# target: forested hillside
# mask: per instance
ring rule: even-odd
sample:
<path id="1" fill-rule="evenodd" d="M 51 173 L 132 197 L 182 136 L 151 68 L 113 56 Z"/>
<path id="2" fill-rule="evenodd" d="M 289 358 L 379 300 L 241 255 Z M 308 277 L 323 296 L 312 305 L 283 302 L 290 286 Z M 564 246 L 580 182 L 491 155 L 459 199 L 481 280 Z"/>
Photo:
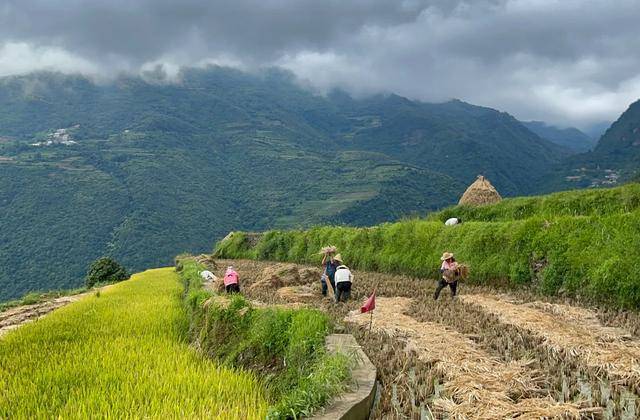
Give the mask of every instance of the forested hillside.
<path id="1" fill-rule="evenodd" d="M 79 285 L 89 262 L 105 253 L 119 259 L 130 270 L 168 264 L 175 253 L 208 249 L 212 236 L 219 239 L 232 229 L 257 230 L 308 226 L 323 222 L 369 225 L 454 204 L 468 183 L 480 173 L 487 175 L 503 195 L 525 194 L 535 190 L 536 183 L 564 154 L 557 146 L 536 136 L 508 114 L 456 101 L 440 104 L 424 104 L 393 95 L 354 99 L 340 91 L 322 97 L 299 87 L 289 74 L 274 70 L 255 75 L 224 68 L 183 70 L 179 80 L 167 81 L 160 73 L 95 82 L 82 77 L 46 73 L 0 78 L 0 301 L 34 289 L 49 289 Z"/>
<path id="2" fill-rule="evenodd" d="M 640 101 L 636 101 L 620 116 L 602 136 L 593 151 L 568 157 L 553 169 L 540 184 L 540 191 L 550 191 L 574 188 L 612 186 L 638 178 L 640 174 Z"/>

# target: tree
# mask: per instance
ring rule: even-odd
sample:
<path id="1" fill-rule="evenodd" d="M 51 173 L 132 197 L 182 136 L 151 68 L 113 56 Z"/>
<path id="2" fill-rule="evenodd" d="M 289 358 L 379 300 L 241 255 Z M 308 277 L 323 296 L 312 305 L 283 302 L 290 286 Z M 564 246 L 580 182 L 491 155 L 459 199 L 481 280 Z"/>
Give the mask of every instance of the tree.
<path id="1" fill-rule="evenodd" d="M 85 281 L 86 286 L 90 288 L 99 283 L 108 283 L 121 281 L 127 279 L 129 276 L 124 267 L 114 260 L 108 257 L 103 257 L 93 262 L 89 268 Z"/>

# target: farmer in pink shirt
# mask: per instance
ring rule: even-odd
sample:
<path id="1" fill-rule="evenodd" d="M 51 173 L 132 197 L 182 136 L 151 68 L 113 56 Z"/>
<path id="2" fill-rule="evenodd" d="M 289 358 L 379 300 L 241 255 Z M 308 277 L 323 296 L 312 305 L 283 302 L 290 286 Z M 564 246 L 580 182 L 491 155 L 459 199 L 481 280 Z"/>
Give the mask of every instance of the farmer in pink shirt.
<path id="1" fill-rule="evenodd" d="M 225 289 L 227 293 L 240 293 L 239 282 L 239 274 L 235 271 L 233 266 L 229 266 L 226 271 L 224 277 L 224 283 Z"/>
<path id="2" fill-rule="evenodd" d="M 458 263 L 455 261 L 454 254 L 446 251 L 441 258 L 442 264 L 441 263 L 440 273 L 442 274 L 434 295 L 434 300 L 437 300 L 442 289 L 448 285 L 451 291 L 452 300 L 456 295 L 458 279 L 456 272 L 459 267 Z"/>

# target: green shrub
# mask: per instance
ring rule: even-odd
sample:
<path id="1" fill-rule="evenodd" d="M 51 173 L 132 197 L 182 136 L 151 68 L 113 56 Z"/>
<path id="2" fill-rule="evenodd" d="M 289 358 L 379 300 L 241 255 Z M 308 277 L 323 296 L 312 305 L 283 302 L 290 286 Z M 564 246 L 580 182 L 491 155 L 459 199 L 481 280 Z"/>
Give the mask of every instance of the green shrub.
<path id="1" fill-rule="evenodd" d="M 126 270 L 119 263 L 112 259 L 107 257 L 102 257 L 92 263 L 88 271 L 85 281 L 86 286 L 89 288 L 101 283 L 109 283 L 121 281 L 127 279 L 129 276 Z"/>

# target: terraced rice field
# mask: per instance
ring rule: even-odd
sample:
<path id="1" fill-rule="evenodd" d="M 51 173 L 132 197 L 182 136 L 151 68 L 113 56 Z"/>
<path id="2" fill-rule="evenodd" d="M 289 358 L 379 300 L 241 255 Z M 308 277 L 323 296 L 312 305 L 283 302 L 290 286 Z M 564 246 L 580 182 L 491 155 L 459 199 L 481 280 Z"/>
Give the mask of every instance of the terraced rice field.
<path id="1" fill-rule="evenodd" d="M 382 392 L 374 413 L 374 418 L 477 418 L 484 419 L 507 418 L 530 419 L 545 418 L 577 418 L 634 419 L 640 416 L 640 343 L 636 329 L 628 328 L 637 318 L 637 314 L 599 310 L 557 301 L 541 301 L 539 297 L 522 293 L 515 296 L 462 285 L 461 296 L 452 301 L 445 289 L 437 302 L 432 299 L 435 281 L 376 273 L 355 272 L 353 299 L 350 303 L 337 305 L 319 295 L 319 281 L 303 289 L 300 300 L 324 309 L 356 337 L 378 369 Z M 284 303 L 296 299 L 288 288 L 285 294 L 273 290 L 251 290 L 250 285 L 272 270 L 273 263 L 253 261 L 221 261 L 219 266 L 235 265 L 243 280 L 242 289 L 256 300 Z M 370 317 L 349 312 L 357 309 L 376 286 L 378 297 L 377 308 L 369 330 Z M 309 300 L 309 289 L 317 296 Z"/>
<path id="2" fill-rule="evenodd" d="M 265 418 L 268 405 L 259 381 L 251 374 L 222 368 L 195 352 L 185 340 L 187 318 L 180 297 L 182 286 L 172 268 L 147 271 L 133 276 L 131 280 L 117 284 L 98 294 L 92 294 L 5 334 L 0 339 L 0 419 L 65 418 L 89 418 L 93 417 L 120 418 Z"/>

